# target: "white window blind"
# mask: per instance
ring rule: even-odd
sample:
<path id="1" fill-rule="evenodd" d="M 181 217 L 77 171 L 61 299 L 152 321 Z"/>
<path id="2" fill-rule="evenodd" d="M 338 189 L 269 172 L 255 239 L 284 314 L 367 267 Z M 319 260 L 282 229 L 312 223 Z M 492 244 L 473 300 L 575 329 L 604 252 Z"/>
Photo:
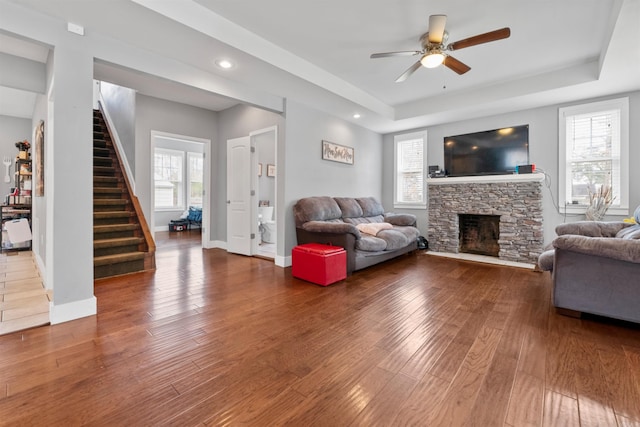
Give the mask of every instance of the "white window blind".
<path id="1" fill-rule="evenodd" d="M 604 186 L 610 186 L 614 198 L 610 208 L 611 214 L 625 214 L 628 207 L 628 156 L 622 153 L 628 153 L 628 103 L 626 99 L 607 101 L 560 109 L 560 165 L 564 170 L 560 170 L 560 200 L 561 212 L 583 213 L 590 200 L 590 193 L 596 193 Z"/>
<path id="2" fill-rule="evenodd" d="M 154 162 L 155 200 L 155 208 L 160 209 L 180 209 L 184 208 L 183 185 L 183 173 L 184 153 L 179 151 L 160 149 L 155 149 Z"/>
<path id="3" fill-rule="evenodd" d="M 425 161 L 424 140 L 424 134 L 405 135 L 396 136 L 395 143 L 395 196 L 394 204 L 398 207 L 423 207 L 426 205 L 424 168 Z"/>
<path id="4" fill-rule="evenodd" d="M 189 177 L 188 182 L 189 187 L 187 193 L 189 198 L 188 202 L 188 206 L 202 207 L 203 199 L 203 184 L 204 180 L 203 165 L 203 153 L 188 152 L 188 173 Z"/>

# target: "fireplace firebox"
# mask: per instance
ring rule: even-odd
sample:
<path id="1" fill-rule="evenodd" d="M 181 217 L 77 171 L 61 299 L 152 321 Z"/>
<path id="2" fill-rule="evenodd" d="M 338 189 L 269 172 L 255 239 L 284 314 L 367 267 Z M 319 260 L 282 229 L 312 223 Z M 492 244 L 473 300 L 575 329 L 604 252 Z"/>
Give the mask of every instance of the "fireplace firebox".
<path id="1" fill-rule="evenodd" d="M 498 258 L 500 249 L 499 241 L 500 229 L 500 216 L 494 215 L 459 214 L 459 252 L 493 256 Z"/>

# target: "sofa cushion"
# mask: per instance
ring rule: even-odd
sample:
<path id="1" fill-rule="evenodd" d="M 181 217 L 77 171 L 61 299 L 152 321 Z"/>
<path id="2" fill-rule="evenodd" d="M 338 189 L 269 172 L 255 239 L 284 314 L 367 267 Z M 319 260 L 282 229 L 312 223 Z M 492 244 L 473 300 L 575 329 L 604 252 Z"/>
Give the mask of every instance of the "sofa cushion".
<path id="1" fill-rule="evenodd" d="M 579 222 L 559 224 L 555 230 L 557 235 L 578 235 L 592 237 L 613 237 L 622 229 L 629 225 L 622 222 L 611 222 L 589 221 L 577 221 Z"/>
<path id="2" fill-rule="evenodd" d="M 384 222 L 384 219 L 382 215 L 376 215 L 378 216 L 367 217 L 345 218 L 344 217 L 344 222 L 356 225 L 359 224 L 366 223 L 364 224 L 373 223 L 380 223 Z"/>
<path id="3" fill-rule="evenodd" d="M 389 223 L 394 225 L 403 226 L 413 226 L 416 222 L 416 216 L 412 214 L 404 214 L 386 213 L 384 216 L 384 220 Z"/>
<path id="4" fill-rule="evenodd" d="M 360 223 L 356 225 L 356 226 L 361 233 L 365 233 L 371 235 L 376 236 L 381 230 L 390 229 L 393 227 L 391 224 L 383 222 L 379 223 Z"/>
<path id="5" fill-rule="evenodd" d="M 416 228 L 412 226 L 394 226 L 393 229 L 403 234 L 407 237 L 408 241 L 408 243 L 415 241 L 420 234 L 419 230 Z"/>
<path id="6" fill-rule="evenodd" d="M 356 198 L 357 203 L 361 206 L 363 213 L 363 217 L 370 217 L 384 214 L 384 209 L 381 203 L 373 197 L 366 197 L 364 198 Z"/>
<path id="7" fill-rule="evenodd" d="M 394 250 L 406 247 L 410 242 L 405 234 L 395 229 L 381 230 L 376 237 L 380 238 L 386 241 L 386 250 Z"/>
<path id="8" fill-rule="evenodd" d="M 344 198 L 336 197 L 334 199 L 340 208 L 342 212 L 342 218 L 349 218 L 362 217 L 363 213 L 362 208 L 354 198 Z"/>
<path id="9" fill-rule="evenodd" d="M 334 233 L 338 234 L 343 233 L 350 233 L 356 236 L 356 238 L 360 238 L 361 235 L 358 229 L 352 224 L 348 224 L 341 221 L 337 221 L 310 221 L 303 224 L 301 228 L 307 231 L 311 232 Z"/>
<path id="10" fill-rule="evenodd" d="M 355 244 L 355 248 L 362 251 L 371 252 L 375 252 L 384 251 L 387 247 L 387 242 L 383 239 L 370 235 L 366 234 L 362 234 L 361 239 L 357 240 Z"/>
<path id="11" fill-rule="evenodd" d="M 323 197 L 311 197 L 300 199 L 294 206 L 294 212 L 296 227 L 301 227 L 305 222 L 312 221 L 323 221 L 341 218 L 342 213 L 336 201 L 331 197 L 321 196 Z"/>

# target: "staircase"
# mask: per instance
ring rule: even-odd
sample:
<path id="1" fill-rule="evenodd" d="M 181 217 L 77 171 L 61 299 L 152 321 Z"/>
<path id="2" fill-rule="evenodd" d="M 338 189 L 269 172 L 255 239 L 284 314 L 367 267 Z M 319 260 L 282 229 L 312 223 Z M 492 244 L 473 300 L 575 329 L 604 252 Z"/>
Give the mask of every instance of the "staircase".
<path id="1" fill-rule="evenodd" d="M 133 195 L 128 181 L 123 173 L 121 162 L 113 145 L 109 128 L 100 110 L 94 110 L 94 128 L 93 187 L 94 275 L 95 279 L 103 278 L 150 270 L 155 270 L 155 246 L 137 198 Z"/>

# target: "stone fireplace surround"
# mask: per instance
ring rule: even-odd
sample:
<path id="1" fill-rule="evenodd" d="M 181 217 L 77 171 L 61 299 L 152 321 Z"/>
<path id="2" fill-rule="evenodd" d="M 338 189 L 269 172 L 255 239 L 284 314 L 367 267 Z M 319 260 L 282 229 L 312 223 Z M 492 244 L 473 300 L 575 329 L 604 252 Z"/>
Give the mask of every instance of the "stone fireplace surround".
<path id="1" fill-rule="evenodd" d="M 429 250 L 437 252 L 455 254 L 459 254 L 459 229 L 458 214 L 498 215 L 500 219 L 498 243 L 500 247 L 498 259 L 511 262 L 535 264 L 543 248 L 543 237 L 542 186 L 544 174 L 523 174 L 521 175 L 504 175 L 473 177 L 433 178 L 427 180 L 428 188 L 428 232 Z"/>

